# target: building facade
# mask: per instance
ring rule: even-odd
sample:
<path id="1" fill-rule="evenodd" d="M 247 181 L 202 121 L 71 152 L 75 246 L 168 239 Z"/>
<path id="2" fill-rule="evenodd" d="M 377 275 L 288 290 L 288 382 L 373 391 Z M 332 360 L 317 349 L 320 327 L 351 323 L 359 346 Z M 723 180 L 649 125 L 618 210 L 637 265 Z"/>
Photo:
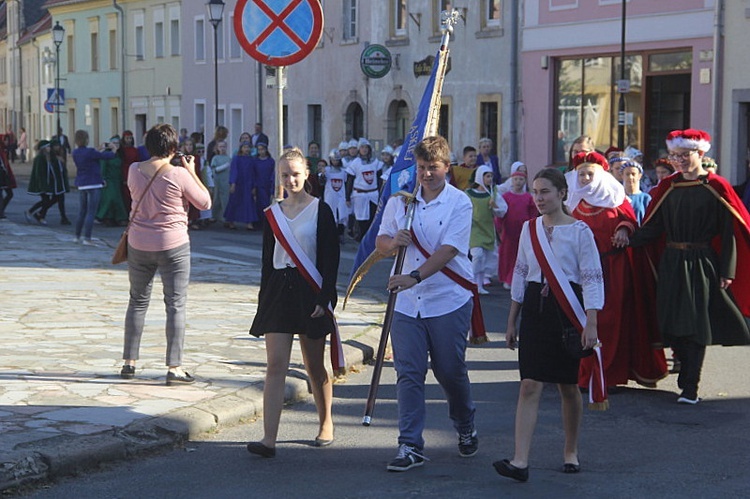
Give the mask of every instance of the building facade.
<path id="1" fill-rule="evenodd" d="M 521 48 L 522 69 L 523 131 L 522 156 L 533 170 L 545 165 L 566 163 L 570 144 L 578 135 L 590 135 L 601 151 L 618 144 L 619 93 L 622 10 L 623 0 L 525 0 Z M 690 126 L 711 131 L 714 109 L 712 102 L 714 76 L 713 59 L 715 1 L 711 0 L 627 0 L 626 5 L 625 83 L 629 89 L 624 95 L 625 106 L 623 143 L 644 151 L 646 161 L 650 162 L 665 154 L 664 136 L 671 130 Z"/>

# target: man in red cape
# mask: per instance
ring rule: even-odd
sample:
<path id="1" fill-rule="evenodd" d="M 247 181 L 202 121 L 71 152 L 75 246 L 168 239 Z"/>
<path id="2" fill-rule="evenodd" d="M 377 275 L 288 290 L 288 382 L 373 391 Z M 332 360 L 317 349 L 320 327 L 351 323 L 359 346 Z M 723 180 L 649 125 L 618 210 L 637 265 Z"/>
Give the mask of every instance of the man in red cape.
<path id="1" fill-rule="evenodd" d="M 667 137 L 670 161 L 676 166 L 676 173 L 664 179 L 650 192 L 652 198 L 641 228 L 630 237 L 631 247 L 649 244 L 658 270 L 656 313 L 664 344 L 672 347 L 682 364 L 677 384 L 682 391 L 678 403 L 695 404 L 699 402 L 698 389 L 706 345 L 718 344 L 727 346 L 750 344 L 750 331 L 745 317 L 750 316 L 750 215 L 726 179 L 702 169 L 701 158 L 710 148 L 710 136 L 702 130 L 687 129 L 670 132 Z"/>

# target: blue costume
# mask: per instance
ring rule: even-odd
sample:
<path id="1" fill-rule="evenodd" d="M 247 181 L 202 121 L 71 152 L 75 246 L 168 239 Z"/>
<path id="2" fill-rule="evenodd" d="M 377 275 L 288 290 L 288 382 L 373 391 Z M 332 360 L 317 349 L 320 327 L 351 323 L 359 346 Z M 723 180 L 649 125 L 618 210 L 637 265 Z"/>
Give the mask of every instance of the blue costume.
<path id="1" fill-rule="evenodd" d="M 236 155 L 232 160 L 230 167 L 230 173 L 229 182 L 230 186 L 235 185 L 234 192 L 230 194 L 224 217 L 228 222 L 237 222 L 249 224 L 259 221 L 253 192 L 256 186 L 256 177 L 254 159 L 250 156 L 246 156 Z"/>

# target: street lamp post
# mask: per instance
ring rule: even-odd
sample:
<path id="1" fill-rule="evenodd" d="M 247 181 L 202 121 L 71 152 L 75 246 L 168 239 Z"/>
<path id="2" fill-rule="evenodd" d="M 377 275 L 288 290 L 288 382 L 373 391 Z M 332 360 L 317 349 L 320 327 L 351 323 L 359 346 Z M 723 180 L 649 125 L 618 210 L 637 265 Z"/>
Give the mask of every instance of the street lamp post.
<path id="1" fill-rule="evenodd" d="M 219 110 L 218 101 L 219 97 L 218 80 L 218 27 L 222 20 L 223 12 L 225 5 L 224 0 L 210 0 L 206 5 L 208 10 L 209 20 L 213 27 L 214 35 L 214 73 L 215 95 L 215 130 L 219 125 Z"/>
<path id="2" fill-rule="evenodd" d="M 618 148 L 623 151 L 625 147 L 625 131 L 626 117 L 625 94 L 624 88 L 619 88 L 618 123 Z M 625 64 L 626 23 L 626 0 L 622 0 L 621 29 L 620 64 L 620 86 L 624 85 L 626 77 Z"/>
<path id="3" fill-rule="evenodd" d="M 65 29 L 57 20 L 55 25 L 52 29 L 53 40 L 56 48 L 56 68 L 55 91 L 56 129 L 55 135 L 59 138 L 61 126 L 60 119 L 60 108 L 61 104 L 60 99 L 60 46 L 64 39 Z"/>

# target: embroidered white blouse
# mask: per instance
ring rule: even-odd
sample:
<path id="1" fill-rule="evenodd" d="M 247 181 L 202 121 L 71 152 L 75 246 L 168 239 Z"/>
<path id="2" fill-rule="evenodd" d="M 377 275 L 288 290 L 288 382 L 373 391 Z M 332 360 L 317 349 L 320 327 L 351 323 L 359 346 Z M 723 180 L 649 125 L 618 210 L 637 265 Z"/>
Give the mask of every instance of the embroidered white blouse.
<path id="1" fill-rule="evenodd" d="M 604 307 L 604 282 L 600 259 L 592 231 L 584 222 L 577 221 L 572 224 L 553 226 L 551 232 L 539 237 L 547 237 L 554 254 L 568 280 L 581 285 L 585 310 L 593 309 L 600 310 Z M 532 247 L 529 231 L 529 223 L 536 221 L 533 219 L 524 223 L 520 239 L 518 253 L 511 285 L 511 299 L 519 303 L 523 302 L 525 290 L 528 282 L 542 283 L 542 272 Z"/>

